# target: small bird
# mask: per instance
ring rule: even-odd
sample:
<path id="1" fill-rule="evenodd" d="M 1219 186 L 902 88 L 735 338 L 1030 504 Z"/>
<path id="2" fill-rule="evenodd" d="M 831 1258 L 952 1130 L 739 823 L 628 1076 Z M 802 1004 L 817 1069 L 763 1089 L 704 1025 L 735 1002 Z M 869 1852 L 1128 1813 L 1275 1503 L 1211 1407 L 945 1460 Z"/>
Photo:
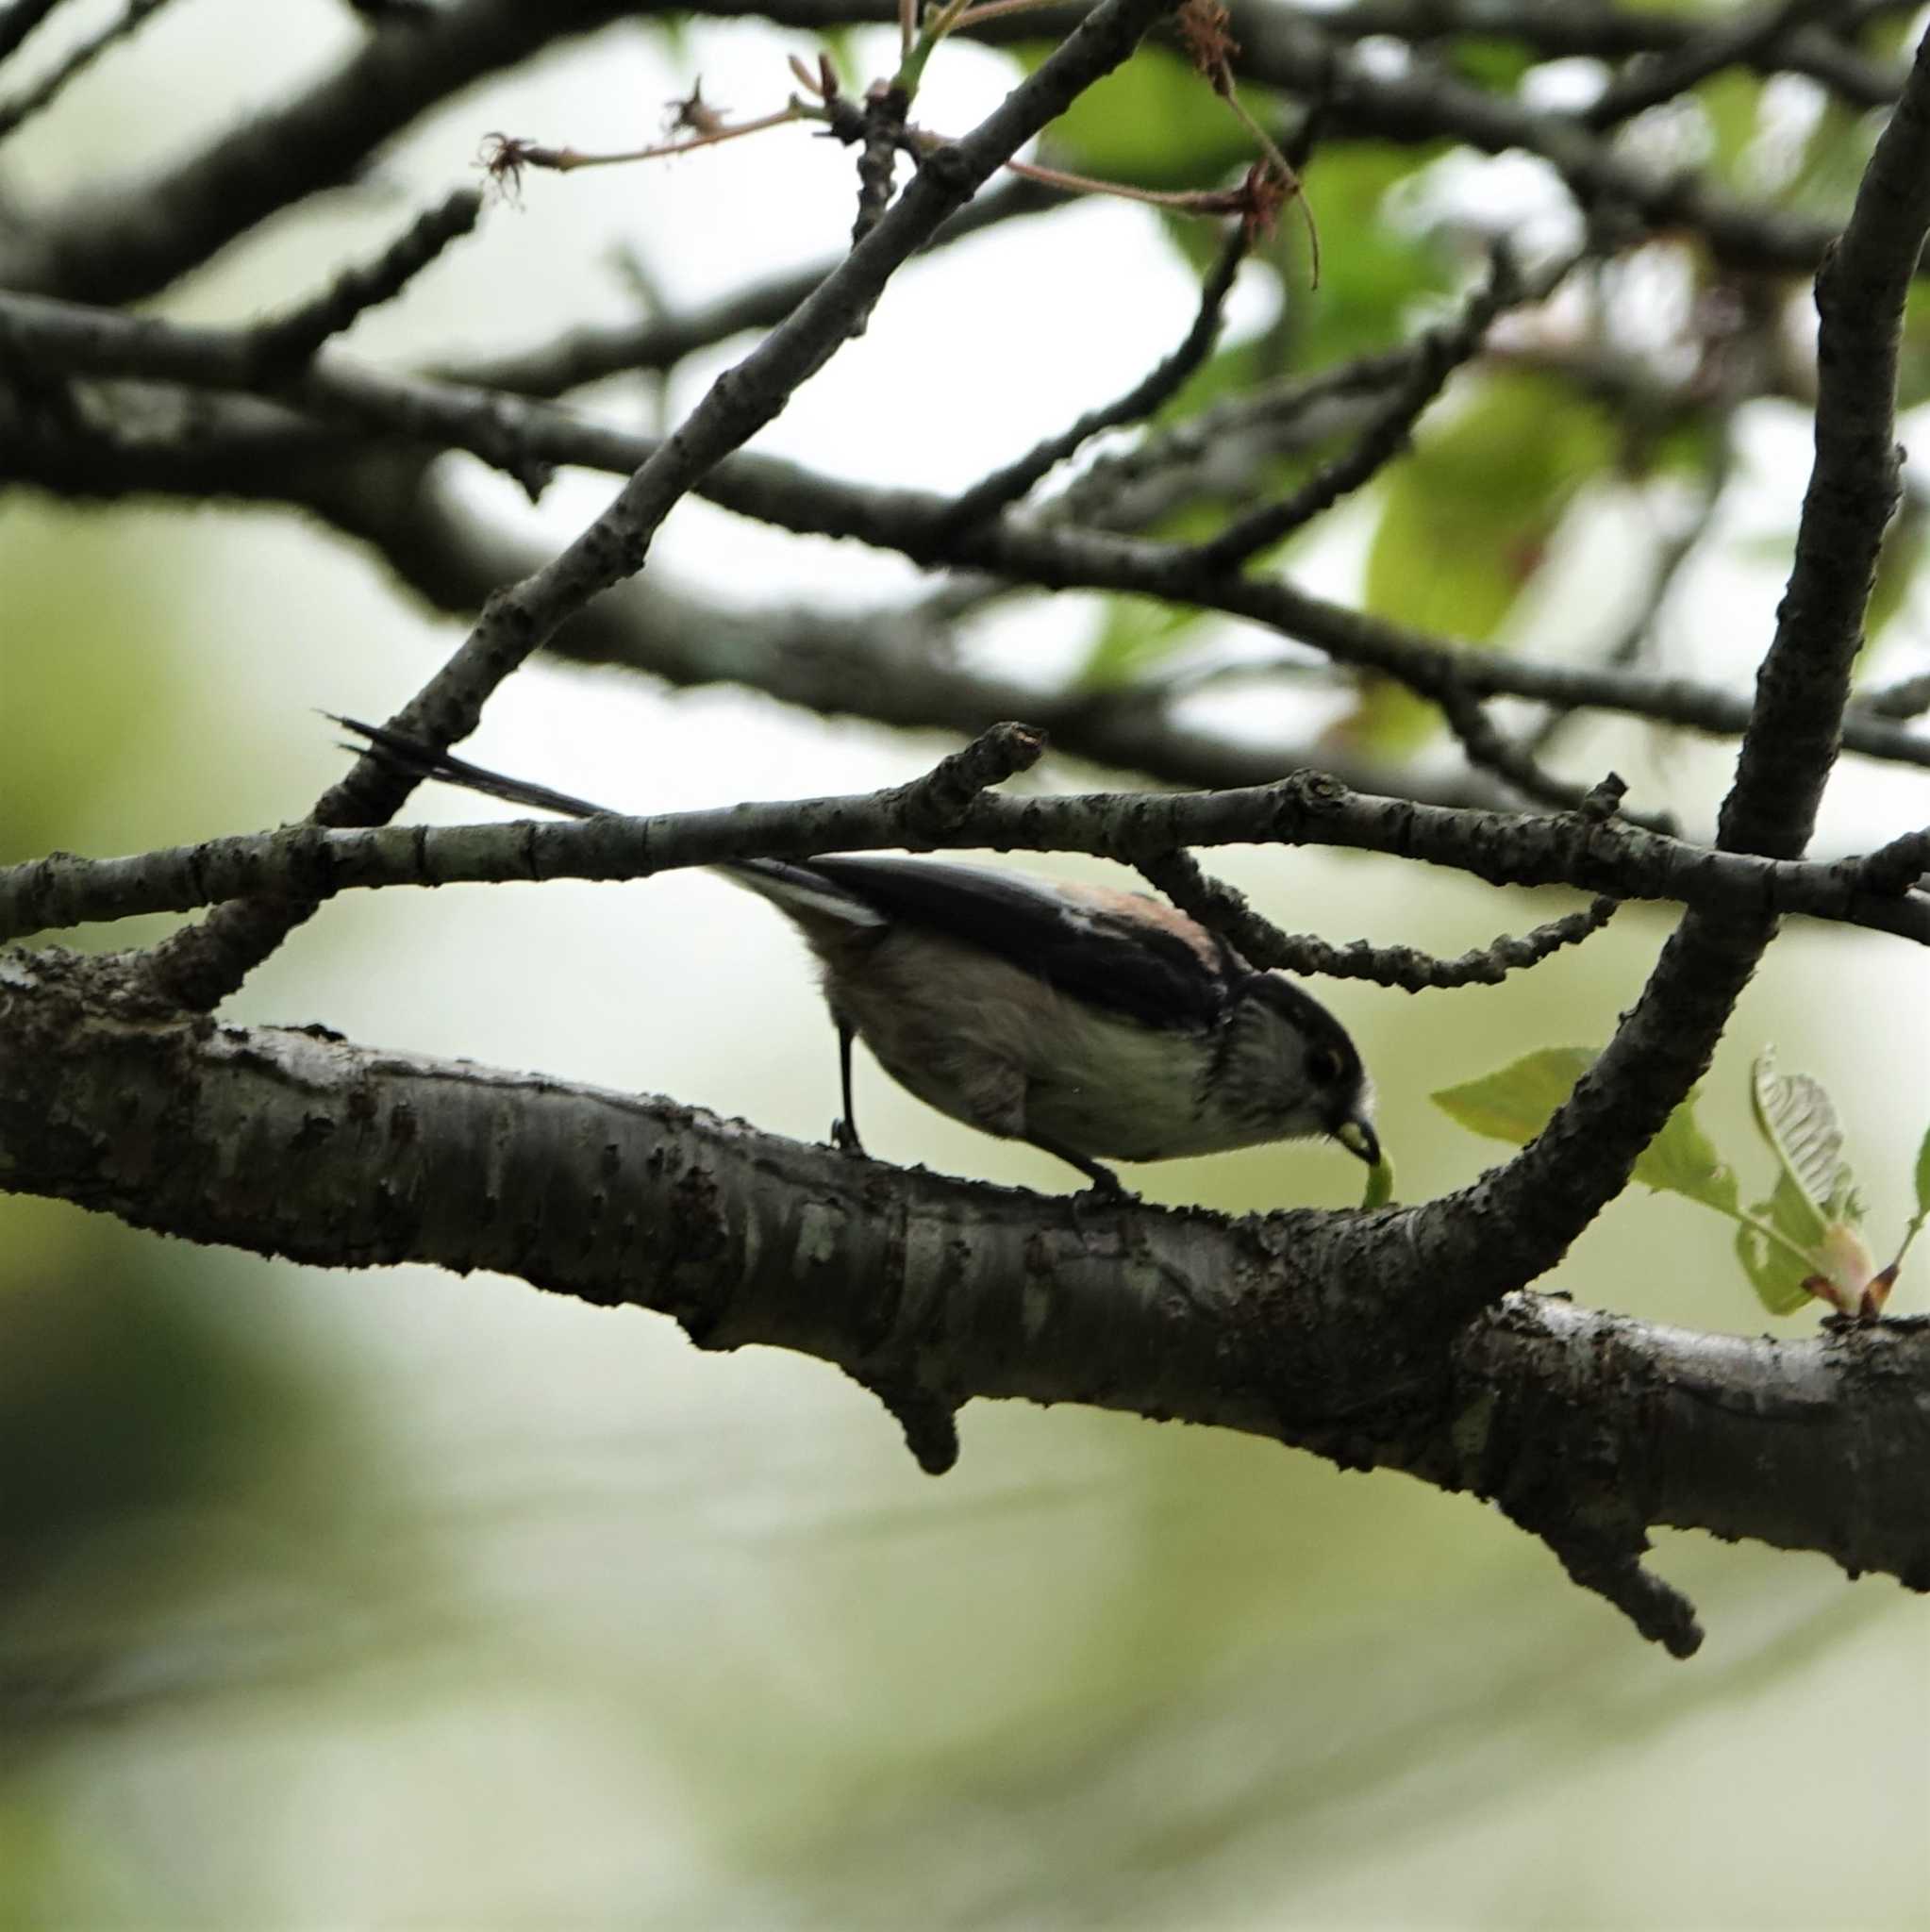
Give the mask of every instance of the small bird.
<path id="1" fill-rule="evenodd" d="M 949 861 L 869 855 L 726 862 L 714 869 L 773 903 L 798 929 L 815 956 L 839 1043 L 842 1115 L 831 1131 L 835 1145 L 861 1155 L 852 1102 L 851 1044 L 861 1038 L 891 1078 L 940 1111 L 996 1137 L 1024 1141 L 1073 1165 L 1108 1195 L 1125 1191 L 1098 1157 L 1142 1162 L 1325 1134 L 1373 1168 L 1381 1163 L 1368 1075 L 1341 1024 L 1282 972 L 1256 970 L 1217 934 L 1153 897 Z M 396 769 L 538 809 L 586 819 L 607 808 L 456 758 L 381 727 L 337 718 Z"/>

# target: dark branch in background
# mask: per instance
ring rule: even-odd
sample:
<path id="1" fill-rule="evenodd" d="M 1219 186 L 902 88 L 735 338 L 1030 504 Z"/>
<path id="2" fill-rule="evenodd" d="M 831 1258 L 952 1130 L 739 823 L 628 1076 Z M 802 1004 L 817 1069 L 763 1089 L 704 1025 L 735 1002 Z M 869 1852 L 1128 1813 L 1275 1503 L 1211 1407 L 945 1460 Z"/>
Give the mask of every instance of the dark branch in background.
<path id="1" fill-rule="evenodd" d="M 219 139 L 160 179 L 108 186 L 39 212 L 25 233 L 0 238 L 0 285 L 83 299 L 115 301 L 155 292 L 276 209 L 350 178 L 379 145 L 445 97 L 557 41 L 596 29 L 631 11 L 614 0 L 559 0 L 535 9 L 517 0 L 455 0 L 420 31 L 374 34 L 332 75 Z M 1825 224 L 1751 208 L 1678 174 L 1660 180 L 1617 154 L 1575 120 L 1534 113 L 1517 102 L 1425 72 L 1390 75 L 1343 50 L 1345 28 L 1265 6 L 1241 6 L 1233 15 L 1244 78 L 1308 98 L 1330 93 L 1335 133 L 1409 139 L 1449 135 L 1493 154 L 1516 147 L 1544 156 L 1565 175 L 1584 204 L 1636 208 L 1651 226 L 1701 228 L 1718 258 L 1736 266 L 1813 271 L 1832 235 Z M 762 17 L 809 31 L 833 30 L 858 20 L 896 22 L 895 0 L 764 0 Z M 1077 11 L 1055 9 L 990 23 L 973 32 L 991 41 L 1033 41 L 1072 30 Z M 739 0 L 720 0 L 693 10 L 721 18 L 742 14 Z"/>
<path id="2" fill-rule="evenodd" d="M 486 699 L 557 626 L 602 591 L 641 569 L 651 540 L 672 507 L 717 462 L 763 426 L 863 324 L 892 273 L 1015 149 L 1065 108 L 1086 85 L 1123 58 L 1168 0 L 1103 0 L 1082 25 L 970 135 L 929 157 L 899 200 L 837 271 L 737 366 L 719 378 L 675 434 L 650 453 L 596 522 L 540 571 L 493 597 L 464 644 L 391 723 L 402 734 L 443 750 L 474 728 Z M 156 949 L 145 969 L 154 991 L 172 1002 L 206 1009 L 225 999 L 312 908 L 296 904 L 241 901 Z M 324 824 L 383 823 L 401 806 L 410 786 L 366 758 L 319 801 L 310 817 Z"/>
<path id="3" fill-rule="evenodd" d="M 1440 640 L 1306 593 L 1289 581 L 1202 573 L 1185 547 L 1011 519 L 941 538 L 950 500 L 933 493 L 851 485 L 776 459 L 742 455 L 720 463 L 694 486 L 720 506 L 798 533 L 849 537 L 919 560 L 988 573 L 1013 584 L 1133 592 L 1241 617 L 1314 646 L 1343 666 L 1383 673 L 1446 708 L 1480 754 L 1543 803 L 1572 803 L 1469 714 L 1468 702 L 1493 696 L 1529 697 L 1568 708 L 1601 708 L 1724 737 L 1740 732 L 1751 714 L 1747 699 L 1685 680 L 1465 651 Z M 581 420 L 553 406 L 358 367 L 332 349 L 277 395 L 330 418 L 387 425 L 411 438 L 468 450 L 527 482 L 550 462 L 568 462 L 629 475 L 664 447 L 658 440 Z M 247 331 L 185 325 L 0 293 L 0 343 L 13 358 L 59 371 L 162 375 L 191 383 L 247 387 L 253 341 Z M 1863 713 L 1842 730 L 1845 748 L 1873 757 L 1930 767 L 1930 739 Z M 291 451 L 261 466 L 278 486 L 244 493 L 289 496 L 299 466 Z M 241 487 L 241 474 L 195 467 L 196 488 L 224 493 Z M 92 468 L 105 482 L 116 465 L 131 478 L 141 465 L 125 447 Z M 202 464 L 210 460 L 210 425 L 198 424 L 193 442 Z M 1023 701 L 995 708 L 1038 710 Z M 354 512 L 336 520 L 360 528 Z"/>
<path id="4" fill-rule="evenodd" d="M 1234 7 L 1230 29 L 1240 45 L 1240 80 L 1323 103 L 1323 140 L 1385 139 L 1409 145 L 1436 138 L 1456 140 L 1489 155 L 1522 149 L 1553 166 L 1584 210 L 1619 210 L 1654 231 L 1696 229 L 1716 260 L 1735 269 L 1812 274 L 1836 235 L 1833 224 L 1755 205 L 1683 169 L 1660 172 L 1627 155 L 1572 115 L 1539 111 L 1514 95 L 1490 92 L 1419 62 L 1398 70 L 1345 44 L 1349 35 L 1320 14 L 1262 3 Z M 861 20 L 883 24 L 896 19 L 896 0 L 760 0 L 757 9 L 762 17 L 809 33 Z M 995 44 L 1039 42 L 1067 30 L 1080 17 L 1075 8 L 1054 8 L 985 22 L 965 31 Z M 742 0 L 696 0 L 690 10 L 704 17 L 733 18 L 743 12 Z M 1423 42 L 1440 33 L 1439 22 L 1416 25 L 1410 14 L 1408 31 Z M 1466 30 L 1486 36 L 1493 30 L 1469 20 Z"/>
<path id="5" fill-rule="evenodd" d="M 630 324 L 579 326 L 523 351 L 486 352 L 437 372 L 458 383 L 546 398 L 624 373 L 669 370 L 687 358 L 737 335 L 780 324 L 838 264 L 829 258 L 805 269 L 774 275 L 679 313 L 650 316 Z M 939 250 L 1008 222 L 1065 205 L 1066 194 L 1020 177 L 988 188 L 940 225 L 920 253 Z"/>
<path id="6" fill-rule="evenodd" d="M 937 533 L 940 541 L 982 522 L 1027 495 L 1047 474 L 1098 434 L 1145 419 L 1170 401 L 1206 360 L 1218 338 L 1225 303 L 1249 245 L 1243 225 L 1232 227 L 1206 281 L 1193 323 L 1181 343 L 1133 388 L 1109 404 L 1087 412 L 1066 430 L 1040 441 L 1029 452 L 961 491 L 940 520 Z"/>
<path id="7" fill-rule="evenodd" d="M 24 122 L 51 104 L 68 85 L 117 42 L 128 37 L 168 0 L 125 0 L 122 12 L 116 19 L 78 44 L 40 81 L 14 97 L 0 102 L 0 141 L 12 134 Z M 5 35 L 11 22 L 0 22 L 0 55 L 5 53 Z"/>
<path id="8" fill-rule="evenodd" d="M 343 0 L 350 9 L 378 27 L 392 22 L 414 27 L 425 26 L 436 18 L 439 0 Z"/>
<path id="9" fill-rule="evenodd" d="M 1695 85 L 1731 66 L 1746 64 L 1784 43 L 1795 30 L 1830 12 L 1840 0 L 1766 0 L 1732 23 L 1706 29 L 1670 54 L 1638 59 L 1615 78 L 1579 118 L 1595 131 L 1606 131 L 1649 108 L 1665 104 Z"/>
<path id="10" fill-rule="evenodd" d="M 1437 704 L 1472 766 L 1492 773 L 1518 793 L 1534 802 L 1564 810 L 1580 810 L 1590 795 L 1590 788 L 1556 777 L 1544 769 L 1530 747 L 1509 741 L 1495 725 L 1480 701 L 1451 681 L 1426 692 Z M 1630 812 L 1629 820 L 1655 831 L 1673 832 L 1675 824 L 1668 815 Z"/>
<path id="11" fill-rule="evenodd" d="M 1276 380 L 1208 405 L 1122 451 L 1102 453 L 1046 506 L 1046 513 L 1056 522 L 1126 532 L 1149 521 L 1139 507 L 1155 488 L 1211 462 L 1217 468 L 1232 440 L 1249 441 L 1262 453 L 1295 453 L 1331 435 L 1334 417 L 1364 411 L 1373 399 L 1401 382 L 1412 366 L 1415 351 L 1406 347 L 1369 353 L 1326 369 Z"/>
<path id="12" fill-rule="evenodd" d="M 1478 351 L 1494 318 L 1506 308 L 1526 300 L 1544 300 L 1573 264 L 1567 263 L 1525 287 L 1505 244 L 1495 243 L 1487 282 L 1471 296 L 1455 325 L 1423 330 L 1411 347 L 1407 374 L 1387 395 L 1347 452 L 1323 466 L 1284 500 L 1248 511 L 1213 539 L 1195 547 L 1192 558 L 1203 572 L 1214 575 L 1237 570 L 1261 550 L 1280 541 L 1366 483 L 1407 446 L 1417 422 L 1440 392 L 1451 374 Z"/>
<path id="13" fill-rule="evenodd" d="M 1930 708 L 1930 674 L 1922 674 L 1897 682 L 1892 685 L 1860 693 L 1856 701 L 1856 708 L 1870 715 L 1903 720 L 1918 717 Z"/>
<path id="14" fill-rule="evenodd" d="M 378 148 L 423 114 L 482 77 L 520 62 L 546 45 L 600 27 L 633 11 L 618 0 L 557 0 L 534 8 L 521 0 L 455 0 L 419 31 L 370 33 L 335 72 L 215 137 L 208 146 L 165 172 L 91 188 L 34 212 L 25 231 L 0 235 L 0 285 L 97 302 L 133 301 L 165 287 L 279 209 L 354 178 Z"/>
<path id="15" fill-rule="evenodd" d="M 34 29 L 61 4 L 61 0 L 9 0 L 9 4 L 0 8 L 0 61 L 9 57 Z"/>
<path id="16" fill-rule="evenodd" d="M 655 570 L 610 591 L 569 621 L 545 648 L 577 662 L 618 666 L 683 688 L 735 682 L 825 715 L 855 716 L 903 727 L 976 733 L 1001 718 L 1025 714 L 1049 731 L 1060 748 L 1099 764 L 1185 786 L 1249 786 L 1317 760 L 1348 784 L 1436 804 L 1494 804 L 1493 792 L 1453 772 L 1431 777 L 1331 747 L 1245 741 L 1175 717 L 1163 695 L 1051 689 L 978 666 L 952 649 L 942 613 L 919 606 L 831 615 L 808 606 L 751 611 L 700 598 Z M 0 437 L 0 473 L 26 476 L 81 500 L 158 493 L 174 498 L 237 500 L 302 508 L 374 552 L 401 583 L 437 609 L 470 618 L 498 585 L 529 575 L 549 554 L 528 540 L 486 527 L 418 458 L 399 450 L 351 452 L 339 436 L 264 422 L 225 437 L 204 420 L 191 439 L 157 446 L 136 440 L 27 425 L 20 437 Z"/>
<path id="17" fill-rule="evenodd" d="M 1642 56 L 1672 56 L 1706 43 L 1711 32 L 1702 13 L 1612 6 L 1549 4 L 1549 0 L 1353 0 L 1321 18 L 1327 32 L 1351 40 L 1386 37 L 1420 41 L 1446 34 L 1466 33 L 1515 42 L 1543 59 L 1589 57 L 1613 61 Z M 1887 106 L 1902 87 L 1903 70 L 1870 60 L 1820 25 L 1791 32 L 1782 41 L 1737 48 L 1734 60 L 1764 75 L 1786 71 L 1810 75 L 1858 108 Z M 1905 13 L 1914 0 L 1899 0 L 1886 8 L 1858 8 L 1859 20 L 1878 12 Z"/>
<path id="18" fill-rule="evenodd" d="M 329 337 L 346 331 L 364 311 L 391 300 L 454 242 L 473 230 L 480 215 L 483 196 L 473 188 L 454 191 L 437 207 L 423 213 L 409 228 L 371 263 L 342 271 L 325 290 L 279 315 L 266 318 L 253 328 L 258 380 L 271 386 L 307 365 Z"/>

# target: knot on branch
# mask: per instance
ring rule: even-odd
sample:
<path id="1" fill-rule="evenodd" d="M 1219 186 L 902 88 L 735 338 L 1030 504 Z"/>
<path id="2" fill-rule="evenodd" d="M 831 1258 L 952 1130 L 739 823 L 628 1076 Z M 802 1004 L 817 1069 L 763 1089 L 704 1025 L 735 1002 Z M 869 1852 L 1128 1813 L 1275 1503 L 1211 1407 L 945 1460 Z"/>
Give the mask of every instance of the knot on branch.
<path id="1" fill-rule="evenodd" d="M 989 728 L 962 749 L 946 757 L 928 774 L 899 789 L 892 802 L 912 832 L 937 833 L 949 829 L 962 820 L 982 792 L 1037 763 L 1049 743 L 1045 732 L 1016 722 L 1003 722 Z"/>
<path id="2" fill-rule="evenodd" d="M 1577 816 L 1597 823 L 1606 823 L 1618 816 L 1628 791 L 1627 782 L 1612 770 L 1585 793 L 1575 808 Z"/>
<path id="3" fill-rule="evenodd" d="M 1353 795 L 1344 782 L 1330 774 L 1313 769 L 1303 769 L 1288 774 L 1273 787 L 1275 805 L 1272 819 L 1273 831 L 1291 841 L 1306 821 L 1334 815 L 1344 808 Z"/>
<path id="4" fill-rule="evenodd" d="M 923 1474 L 936 1476 L 947 1474 L 957 1462 L 960 1447 L 956 1420 L 957 1404 L 910 1376 L 883 1372 L 851 1370 L 852 1377 L 877 1398 L 903 1429 L 907 1447 Z"/>
<path id="5" fill-rule="evenodd" d="M 1691 1602 L 1671 1585 L 1642 1567 L 1639 1557 L 1650 1548 L 1646 1534 L 1615 1526 L 1566 1523 L 1558 1525 L 1539 1524 L 1515 1514 L 1514 1519 L 1546 1541 L 1572 1581 L 1623 1611 L 1642 1636 L 1659 1644 L 1673 1657 L 1685 1660 L 1697 1653 L 1705 1637 Z"/>

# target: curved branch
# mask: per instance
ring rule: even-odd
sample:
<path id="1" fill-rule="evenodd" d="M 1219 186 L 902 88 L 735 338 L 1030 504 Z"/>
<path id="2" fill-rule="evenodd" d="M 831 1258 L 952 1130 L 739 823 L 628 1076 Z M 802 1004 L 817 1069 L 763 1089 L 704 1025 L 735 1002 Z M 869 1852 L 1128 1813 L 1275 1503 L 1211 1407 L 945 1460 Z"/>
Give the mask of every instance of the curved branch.
<path id="1" fill-rule="evenodd" d="M 1818 280 L 1820 391 L 1816 418 L 1816 455 L 1798 533 L 1796 558 L 1720 825 L 1722 847 L 1790 859 L 1805 850 L 1837 747 L 1879 547 L 1899 490 L 1893 411 L 1904 305 L 1930 228 L 1930 37 L 1925 37 L 1896 110 L 1878 141 L 1840 247 Z M 1574 1237 L 1624 1185 L 1635 1159 L 1705 1071 L 1732 1009 L 1775 930 L 1774 912 L 1758 908 L 1690 908 L 1663 952 L 1639 1000 L 1537 1141 L 1463 1195 L 1435 1204 L 1420 1238 L 1448 1269 L 1477 1241 L 1496 1259 L 1505 1252 L 1529 1281 L 1557 1261 Z"/>

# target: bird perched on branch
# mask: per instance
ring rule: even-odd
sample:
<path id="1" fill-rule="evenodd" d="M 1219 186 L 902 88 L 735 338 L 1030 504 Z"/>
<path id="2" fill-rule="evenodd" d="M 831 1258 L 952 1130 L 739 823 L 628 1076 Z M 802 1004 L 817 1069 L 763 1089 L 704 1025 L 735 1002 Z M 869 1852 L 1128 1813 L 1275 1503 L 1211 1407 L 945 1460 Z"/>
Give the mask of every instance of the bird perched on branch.
<path id="1" fill-rule="evenodd" d="M 1254 970 L 1223 939 L 1154 897 L 947 861 L 868 855 L 732 861 L 714 868 L 771 902 L 792 922 L 815 955 L 839 1042 L 842 1115 L 832 1130 L 836 1145 L 861 1155 L 852 1101 L 851 1045 L 861 1038 L 891 1078 L 940 1111 L 996 1137 L 1024 1141 L 1072 1164 L 1107 1194 L 1123 1191 L 1098 1156 L 1137 1162 L 1189 1157 L 1315 1135 L 1330 1136 L 1372 1167 L 1380 1164 L 1370 1082 L 1351 1038 L 1329 1011 L 1281 972 Z M 524 806 L 580 819 L 606 815 L 607 808 L 476 766 L 386 729 L 338 718 L 395 769 Z"/>

